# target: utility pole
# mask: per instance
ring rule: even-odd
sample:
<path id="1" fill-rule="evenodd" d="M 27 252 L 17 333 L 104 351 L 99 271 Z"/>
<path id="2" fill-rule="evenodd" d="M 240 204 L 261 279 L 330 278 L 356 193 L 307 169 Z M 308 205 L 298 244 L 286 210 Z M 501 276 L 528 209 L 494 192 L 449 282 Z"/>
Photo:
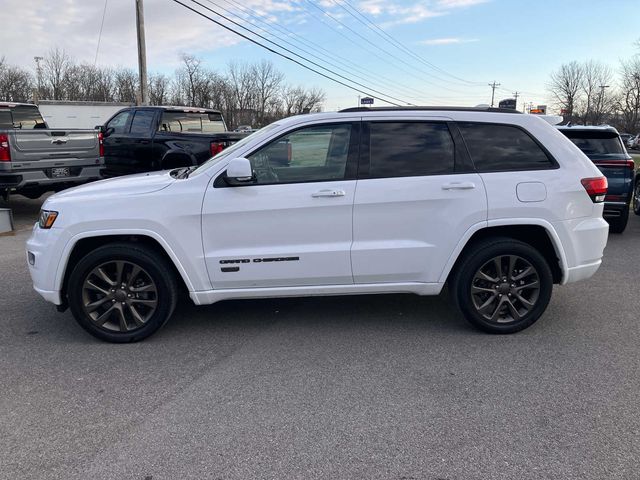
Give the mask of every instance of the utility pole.
<path id="1" fill-rule="evenodd" d="M 37 88 L 36 93 L 34 96 L 34 103 L 38 103 L 39 98 L 41 90 L 41 83 L 42 73 L 40 63 L 43 59 L 43 57 L 41 56 L 34 56 L 34 60 L 36 64 L 37 80 Z"/>
<path id="2" fill-rule="evenodd" d="M 517 100 L 520 94 L 520 92 L 516 91 L 514 92 L 513 93 L 516 105 L 516 108 L 515 108 L 517 111 Z"/>
<path id="3" fill-rule="evenodd" d="M 140 105 L 148 105 L 148 86 L 147 77 L 146 54 L 145 34 L 144 25 L 144 21 L 143 0 L 135 0 L 136 4 L 136 15 L 137 35 L 138 57 L 139 70 L 140 92 Z"/>
<path id="4" fill-rule="evenodd" d="M 496 86 L 497 87 L 501 85 L 494 80 L 494 82 L 490 84 L 487 84 L 492 88 L 492 92 L 491 107 L 495 106 L 494 105 L 494 98 Z"/>

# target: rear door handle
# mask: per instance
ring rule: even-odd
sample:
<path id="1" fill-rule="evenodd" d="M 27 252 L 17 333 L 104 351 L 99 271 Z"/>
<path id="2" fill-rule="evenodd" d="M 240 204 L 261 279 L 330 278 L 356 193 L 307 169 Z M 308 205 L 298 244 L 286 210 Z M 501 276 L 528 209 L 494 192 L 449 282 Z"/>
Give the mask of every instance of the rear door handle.
<path id="1" fill-rule="evenodd" d="M 316 198 L 321 197 L 340 197 L 345 196 L 345 191 L 341 190 L 333 189 L 325 189 L 312 193 L 312 197 Z"/>
<path id="2" fill-rule="evenodd" d="M 474 189 L 476 185 L 472 182 L 453 182 L 451 183 L 443 184 L 442 187 L 443 190 L 463 190 Z"/>

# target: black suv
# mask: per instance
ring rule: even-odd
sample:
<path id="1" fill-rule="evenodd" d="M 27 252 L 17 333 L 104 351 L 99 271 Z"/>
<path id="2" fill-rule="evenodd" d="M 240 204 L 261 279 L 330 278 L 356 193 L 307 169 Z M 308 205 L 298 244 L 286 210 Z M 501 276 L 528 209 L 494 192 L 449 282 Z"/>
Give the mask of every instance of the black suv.
<path id="1" fill-rule="evenodd" d="M 562 126 L 558 129 L 584 152 L 608 179 L 608 191 L 606 196 L 603 216 L 610 226 L 610 232 L 617 233 L 622 233 L 627 226 L 629 211 L 629 206 L 634 190 L 634 171 L 635 167 L 633 159 L 627 152 L 616 129 L 609 126 Z"/>

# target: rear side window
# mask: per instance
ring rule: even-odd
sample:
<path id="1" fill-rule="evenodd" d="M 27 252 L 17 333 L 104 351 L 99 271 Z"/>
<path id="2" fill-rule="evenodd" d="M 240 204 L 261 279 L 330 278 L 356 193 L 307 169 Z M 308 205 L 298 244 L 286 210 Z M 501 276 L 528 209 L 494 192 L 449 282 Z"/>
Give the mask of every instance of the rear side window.
<path id="1" fill-rule="evenodd" d="M 160 131 L 171 132 L 206 133 L 222 133 L 226 131 L 226 127 L 224 123 L 221 113 L 207 113 L 187 112 L 165 111 L 162 116 L 162 120 L 160 126 Z"/>
<path id="2" fill-rule="evenodd" d="M 587 155 L 622 154 L 626 153 L 617 133 L 604 131 L 572 131 L 562 129 L 562 133 L 566 136 Z"/>
<path id="3" fill-rule="evenodd" d="M 139 110 L 135 112 L 134 117 L 132 121 L 130 132 L 131 134 L 148 135 L 151 131 L 153 122 L 155 114 L 153 110 Z"/>
<path id="4" fill-rule="evenodd" d="M 541 147 L 533 140 L 529 134 L 519 128 L 507 125 L 476 123 L 458 123 L 461 132 L 477 171 L 484 172 L 518 170 L 532 170 L 553 168 L 554 164 Z"/>
<path id="5" fill-rule="evenodd" d="M 432 122 L 375 122 L 370 124 L 370 178 L 420 176 L 453 173 L 455 152 L 454 143 L 446 123 Z"/>

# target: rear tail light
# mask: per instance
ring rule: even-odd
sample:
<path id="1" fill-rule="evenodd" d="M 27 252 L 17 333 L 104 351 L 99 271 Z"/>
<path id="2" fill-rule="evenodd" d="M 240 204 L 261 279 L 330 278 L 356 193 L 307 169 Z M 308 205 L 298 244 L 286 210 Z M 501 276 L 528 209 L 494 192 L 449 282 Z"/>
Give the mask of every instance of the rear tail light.
<path id="1" fill-rule="evenodd" d="M 210 152 L 212 156 L 214 156 L 221 152 L 225 147 L 223 142 L 211 142 L 210 147 Z"/>
<path id="2" fill-rule="evenodd" d="M 104 151 L 104 136 L 102 132 L 99 132 L 98 134 L 99 150 L 99 155 L 100 157 L 104 157 L 105 152 Z"/>
<path id="3" fill-rule="evenodd" d="M 600 203 L 604 201 L 607 192 L 608 186 L 607 178 L 603 176 L 601 177 L 585 178 L 581 180 L 581 182 L 587 193 L 594 203 Z"/>
<path id="4" fill-rule="evenodd" d="M 599 166 L 608 167 L 625 167 L 634 170 L 635 168 L 635 163 L 631 158 L 626 160 L 614 160 L 600 161 L 596 162 L 596 166 L 601 167 Z"/>
<path id="5" fill-rule="evenodd" d="M 11 155 L 9 145 L 8 134 L 0 134 L 0 161 L 4 161 L 6 162 L 11 161 Z"/>

